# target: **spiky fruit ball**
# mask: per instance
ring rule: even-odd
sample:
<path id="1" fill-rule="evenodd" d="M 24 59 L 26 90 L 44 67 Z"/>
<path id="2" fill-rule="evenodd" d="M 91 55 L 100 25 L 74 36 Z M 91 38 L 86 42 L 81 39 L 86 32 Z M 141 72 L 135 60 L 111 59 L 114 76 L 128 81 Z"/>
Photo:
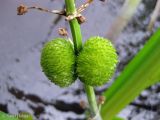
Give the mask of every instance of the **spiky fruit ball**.
<path id="1" fill-rule="evenodd" d="M 61 87 L 67 87 L 72 84 L 75 80 L 74 70 L 75 60 L 74 50 L 72 45 L 68 40 L 61 38 L 57 38 L 45 44 L 43 50 L 42 48 L 41 59 L 41 64 L 43 71 L 48 78 L 50 80 L 57 85 Z"/>
<path id="2" fill-rule="evenodd" d="M 115 49 L 110 41 L 104 38 L 100 37 L 92 37 L 86 41 L 82 50 L 77 58 L 77 70 L 78 76 L 82 82 L 83 82 L 88 85 L 93 86 L 100 86 L 104 84 L 110 79 L 114 72 L 118 59 Z"/>

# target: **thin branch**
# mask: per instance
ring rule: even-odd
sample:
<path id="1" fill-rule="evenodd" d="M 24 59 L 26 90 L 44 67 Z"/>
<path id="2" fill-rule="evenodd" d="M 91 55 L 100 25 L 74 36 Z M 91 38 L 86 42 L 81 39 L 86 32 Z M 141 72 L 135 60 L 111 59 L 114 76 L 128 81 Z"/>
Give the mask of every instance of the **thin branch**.
<path id="1" fill-rule="evenodd" d="M 80 13 L 84 11 L 93 1 L 94 0 L 88 0 L 88 1 L 80 6 L 77 10 L 78 13 Z"/>
<path id="2" fill-rule="evenodd" d="M 33 6 L 29 7 L 25 5 L 21 4 L 21 5 L 17 7 L 17 15 L 23 15 L 29 11 L 27 10 L 34 9 L 41 11 L 50 13 L 55 14 L 66 16 L 66 11 L 64 10 L 58 11 L 60 10 L 48 10 L 48 9 L 36 6 Z"/>
<path id="3" fill-rule="evenodd" d="M 41 7 L 35 6 L 31 6 L 33 7 L 28 7 L 28 9 L 35 9 L 45 12 L 56 14 L 66 16 L 66 11 L 64 10 L 58 11 L 60 10 L 49 10 Z"/>

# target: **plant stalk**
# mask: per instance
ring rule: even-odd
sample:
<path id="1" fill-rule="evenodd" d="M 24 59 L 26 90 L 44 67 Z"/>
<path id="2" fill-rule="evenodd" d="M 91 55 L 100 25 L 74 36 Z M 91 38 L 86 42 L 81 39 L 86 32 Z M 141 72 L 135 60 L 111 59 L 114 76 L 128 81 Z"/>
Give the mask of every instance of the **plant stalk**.
<path id="1" fill-rule="evenodd" d="M 107 33 L 106 37 L 111 40 L 115 43 L 119 35 L 128 23 L 134 14 L 139 4 L 142 0 L 125 0 L 124 4 L 119 14 L 111 25 L 109 31 L 107 31 Z"/>
<path id="2" fill-rule="evenodd" d="M 73 19 L 69 21 L 69 22 L 72 35 L 74 46 L 76 56 L 77 55 L 78 55 L 79 52 L 82 48 L 82 38 L 81 29 L 79 24 L 76 18 Z M 87 96 L 88 100 L 91 113 L 91 117 L 95 119 L 93 120 L 101 120 L 101 119 L 98 108 L 96 100 L 95 91 L 94 93 L 94 88 L 90 86 L 84 84 L 84 86 Z M 76 13 L 75 0 L 65 0 L 66 9 L 67 15 L 72 15 Z"/>
<path id="3" fill-rule="evenodd" d="M 82 40 L 81 29 L 79 24 L 76 18 L 73 19 L 69 21 L 69 22 L 72 35 L 74 46 L 74 48 L 77 55 L 78 53 L 82 48 Z M 72 15 L 76 13 L 76 9 L 74 0 L 65 0 L 66 9 L 67 15 Z"/>
<path id="4" fill-rule="evenodd" d="M 101 118 L 98 108 L 96 100 L 96 97 L 94 92 L 94 88 L 92 86 L 84 85 L 88 100 L 90 108 L 91 116 L 93 118 L 95 119 L 93 120 L 101 120 Z"/>

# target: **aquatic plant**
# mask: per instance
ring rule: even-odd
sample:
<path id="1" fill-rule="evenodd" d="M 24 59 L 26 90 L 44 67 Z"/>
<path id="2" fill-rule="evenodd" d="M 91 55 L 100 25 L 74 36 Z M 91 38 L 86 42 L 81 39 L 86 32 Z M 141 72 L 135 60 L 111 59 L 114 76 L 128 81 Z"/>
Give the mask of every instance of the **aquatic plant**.
<path id="1" fill-rule="evenodd" d="M 72 35 L 72 42 L 68 39 L 62 38 L 54 38 L 54 40 L 49 42 L 45 44 L 41 54 L 41 65 L 44 73 L 52 82 L 61 87 L 67 87 L 73 83 L 78 77 L 82 82 L 84 86 L 88 100 L 89 106 L 89 111 L 90 115 L 86 117 L 92 120 L 121 120 L 123 119 L 116 116 L 119 112 L 132 101 L 146 88 L 160 81 L 160 62 L 159 58 L 160 54 L 160 45 L 159 47 L 160 39 L 160 28 L 155 32 L 141 50 L 125 68 L 122 72 L 116 79 L 106 92 L 104 92 L 98 102 L 94 90 L 94 86 L 100 86 L 104 84 L 109 81 L 115 70 L 118 59 L 117 56 L 116 51 L 112 44 L 108 39 L 97 36 L 95 37 L 90 37 L 83 45 L 80 24 L 84 22 L 84 18 L 80 13 L 88 7 L 93 2 L 94 1 L 90 0 L 78 8 L 76 8 L 75 4 L 75 0 L 65 0 L 65 5 L 66 9 L 61 11 L 54 10 L 52 11 L 45 9 L 37 7 L 27 7 L 23 5 L 18 7 L 18 14 L 21 15 L 25 14 L 30 9 L 37 9 L 43 11 L 61 15 L 69 22 Z M 128 12 L 124 10 L 125 6 L 128 10 L 127 4 L 133 5 L 132 11 L 128 14 L 130 19 L 137 6 L 140 0 L 130 1 L 131 0 L 126 0 L 127 5 L 126 3 L 123 9 L 125 16 Z M 23 119 L 25 118 L 10 117 L 4 113 L 0 112 L 0 119 L 11 120 L 30 120 L 33 118 Z M 59 34 L 66 36 L 67 34 L 66 30 L 62 30 Z M 123 24 L 118 30 L 118 32 L 125 28 Z M 117 37 L 117 31 L 116 34 Z"/>

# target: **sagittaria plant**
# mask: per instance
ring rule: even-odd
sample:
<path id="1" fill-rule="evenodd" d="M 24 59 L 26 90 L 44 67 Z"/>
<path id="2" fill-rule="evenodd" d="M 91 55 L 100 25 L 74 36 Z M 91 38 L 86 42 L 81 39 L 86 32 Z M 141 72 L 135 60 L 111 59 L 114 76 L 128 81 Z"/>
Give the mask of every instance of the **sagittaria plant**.
<path id="1" fill-rule="evenodd" d="M 94 86 L 100 86 L 106 83 L 110 79 L 113 74 L 115 70 L 118 59 L 116 51 L 111 42 L 107 39 L 98 36 L 94 36 L 90 38 L 86 41 L 84 45 L 82 45 L 82 38 L 80 26 L 80 23 L 83 22 L 84 18 L 81 13 L 85 8 L 89 6 L 92 1 L 93 0 L 89 0 L 79 8 L 75 8 L 75 0 L 65 0 L 66 9 L 62 11 L 56 11 L 58 10 L 51 11 L 38 7 L 28 7 L 21 5 L 18 9 L 18 15 L 22 15 L 26 13 L 30 9 L 36 9 L 61 15 L 65 16 L 70 25 L 73 40 L 71 42 L 69 39 L 59 38 L 55 38 L 51 41 L 46 43 L 42 49 L 41 58 L 41 63 L 42 69 L 45 74 L 48 78 L 50 80 L 57 85 L 61 87 L 67 87 L 70 85 L 78 78 L 84 83 L 84 87 L 86 92 L 89 104 L 90 116 L 91 119 L 101 120 L 100 112 L 99 108 L 94 91 Z"/>
<path id="2" fill-rule="evenodd" d="M 91 120 L 122 120 L 121 118 L 115 117 L 117 113 L 121 110 L 128 104 L 133 101 L 135 97 L 139 95 L 139 93 L 147 87 L 154 84 L 158 82 L 160 78 L 160 60 L 159 62 L 160 48 L 158 44 L 160 41 L 160 29 L 154 34 L 142 50 L 138 54 L 129 64 L 109 89 L 104 94 L 107 100 L 102 107 L 102 111 L 98 105 L 94 91 L 94 86 L 100 86 L 106 83 L 110 78 L 113 75 L 118 59 L 116 51 L 111 42 L 107 39 L 98 36 L 90 37 L 82 46 L 82 38 L 81 31 L 79 23 L 83 21 L 81 13 L 93 0 L 90 0 L 79 8 L 77 9 L 75 6 L 75 0 L 65 0 L 66 10 L 60 11 L 55 10 L 53 11 L 37 7 L 28 7 L 21 5 L 18 9 L 18 14 L 21 15 L 25 13 L 30 9 L 38 9 L 47 12 L 49 12 L 65 16 L 70 25 L 72 36 L 73 42 L 68 39 L 60 38 L 55 38 L 51 41 L 46 43 L 42 49 L 41 58 L 41 65 L 44 73 L 52 82 L 61 87 L 67 87 L 70 85 L 78 78 L 83 82 L 89 103 L 90 117 Z M 10 118 L 5 114 L 0 112 L 0 118 L 10 120 Z M 147 68 L 151 68 L 150 69 L 146 71 Z M 19 119 L 13 118 L 11 118 L 17 120 Z M 28 119 L 22 119 L 25 120 L 30 120 Z"/>
<path id="3" fill-rule="evenodd" d="M 76 17 L 78 16 L 77 11 L 75 5 L 74 0 L 65 0 L 66 8 L 66 14 L 69 19 L 69 22 L 71 30 L 73 41 L 73 45 L 72 47 L 72 43 L 68 40 L 61 38 L 57 38 L 52 41 L 48 42 L 44 47 L 42 51 L 41 60 L 41 65 L 43 70 L 45 74 L 52 82 L 61 87 L 66 87 L 70 85 L 79 77 L 79 78 L 84 84 L 90 107 L 90 118 L 100 120 L 101 118 L 99 114 L 99 111 L 94 91 L 94 86 L 100 86 L 106 83 L 114 72 L 116 65 L 117 61 L 117 56 L 116 51 L 110 41 L 104 38 L 100 37 L 92 37 L 86 41 L 83 47 L 82 46 L 82 37 L 81 33 L 80 26 Z"/>

